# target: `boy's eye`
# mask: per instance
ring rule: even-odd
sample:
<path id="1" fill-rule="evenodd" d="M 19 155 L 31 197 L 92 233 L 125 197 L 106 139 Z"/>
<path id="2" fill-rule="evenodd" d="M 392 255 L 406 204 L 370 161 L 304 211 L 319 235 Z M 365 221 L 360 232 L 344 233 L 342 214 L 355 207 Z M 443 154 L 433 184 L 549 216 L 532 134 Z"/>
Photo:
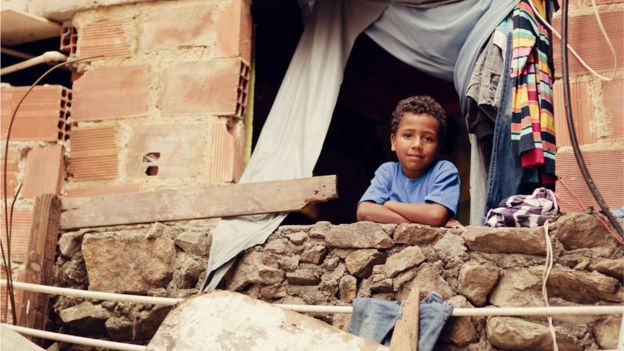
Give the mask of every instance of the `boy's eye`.
<path id="1" fill-rule="evenodd" d="M 403 134 L 403 136 L 404 138 L 409 139 L 412 137 L 412 134 L 407 133 Z"/>

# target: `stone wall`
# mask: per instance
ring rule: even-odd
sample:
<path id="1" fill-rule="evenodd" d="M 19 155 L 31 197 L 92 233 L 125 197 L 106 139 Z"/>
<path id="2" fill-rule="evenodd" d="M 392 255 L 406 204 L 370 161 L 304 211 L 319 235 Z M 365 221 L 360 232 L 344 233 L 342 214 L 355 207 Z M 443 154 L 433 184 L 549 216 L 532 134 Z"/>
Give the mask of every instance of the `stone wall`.
<path id="1" fill-rule="evenodd" d="M 320 222 L 314 225 L 280 227 L 265 244 L 248 249 L 224 281 L 224 288 L 240 292 L 269 302 L 322 305 L 349 305 L 355 297 L 370 297 L 392 300 L 405 298 L 415 285 L 426 293 L 435 290 L 457 307 L 515 306 L 544 306 L 541 291 L 543 266 L 545 262 L 544 228 L 529 229 L 472 227 L 461 229 L 443 229 L 420 225 L 380 225 L 368 222 L 339 225 Z M 205 267 L 213 222 L 191 221 L 182 223 L 64 232 L 59 242 L 59 254 L 55 271 L 56 284 L 86 289 L 163 296 L 185 297 L 196 293 Z M 551 226 L 555 264 L 548 282 L 549 303 L 554 306 L 620 304 L 624 301 L 622 282 L 624 270 L 623 251 L 594 218 L 588 215 L 566 215 Z M 114 340 L 144 342 L 150 338 L 168 311 L 165 307 L 59 298 L 50 317 L 61 331 L 110 338 Z M 463 317 L 451 319 L 441 337 L 440 350 L 552 349 L 545 317 L 525 318 L 478 318 Z M 614 348 L 621 318 L 602 316 L 554 317 L 560 350 L 576 350 Z M 317 318 L 341 328 L 348 326 L 349 315 L 316 314 Z"/>

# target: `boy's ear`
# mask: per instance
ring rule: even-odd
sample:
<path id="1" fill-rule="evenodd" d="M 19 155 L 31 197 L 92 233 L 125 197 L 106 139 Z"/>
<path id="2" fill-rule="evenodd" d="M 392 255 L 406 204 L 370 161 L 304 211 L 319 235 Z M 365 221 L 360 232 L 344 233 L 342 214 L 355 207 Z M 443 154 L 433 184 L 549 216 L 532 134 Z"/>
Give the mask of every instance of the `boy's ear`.
<path id="1" fill-rule="evenodd" d="M 393 132 L 390 137 L 391 145 L 391 151 L 396 151 L 395 142 L 396 144 L 396 136 Z"/>

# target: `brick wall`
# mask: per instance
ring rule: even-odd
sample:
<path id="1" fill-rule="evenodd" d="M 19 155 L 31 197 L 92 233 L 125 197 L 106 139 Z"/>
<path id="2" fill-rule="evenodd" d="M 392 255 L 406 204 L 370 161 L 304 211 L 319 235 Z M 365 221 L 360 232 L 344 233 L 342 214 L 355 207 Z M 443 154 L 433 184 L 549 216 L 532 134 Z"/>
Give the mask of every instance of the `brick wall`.
<path id="1" fill-rule="evenodd" d="M 188 0 L 175 2 L 150 2 L 94 8 L 76 12 L 71 23 L 77 34 L 75 53 L 78 58 L 103 55 L 98 59 L 80 65 L 73 87 L 73 133 L 65 193 L 69 196 L 78 196 L 125 192 L 148 191 L 161 188 L 221 184 L 235 181 L 242 170 L 242 147 L 245 135 L 242 120 L 246 106 L 251 48 L 251 25 L 250 2 L 245 0 L 209 1 Z M 175 21 L 171 20 L 171 13 L 175 13 Z"/>
<path id="2" fill-rule="evenodd" d="M 615 209 L 624 206 L 624 40 L 624 0 L 596 1 L 605 28 L 615 48 L 617 59 L 617 67 L 614 80 L 603 81 L 592 75 L 570 52 L 569 59 L 571 102 L 577 136 L 586 164 L 597 186 L 610 208 Z M 583 179 L 574 157 L 567 127 L 563 97 L 560 43 L 559 39 L 554 39 L 554 54 L 556 75 L 557 79 L 554 86 L 556 130 L 558 150 L 557 159 L 557 173 L 572 190 L 568 190 L 560 181 L 557 185 L 557 194 L 562 200 L 562 208 L 567 211 L 574 211 L 577 203 L 572 191 L 587 205 L 598 207 Z M 589 0 L 579 0 L 571 3 L 569 14 L 569 42 L 588 64 L 603 75 L 611 76 L 613 64 L 612 56 L 598 26 Z M 561 22 L 561 12 L 554 16 L 554 26 L 560 32 Z"/>

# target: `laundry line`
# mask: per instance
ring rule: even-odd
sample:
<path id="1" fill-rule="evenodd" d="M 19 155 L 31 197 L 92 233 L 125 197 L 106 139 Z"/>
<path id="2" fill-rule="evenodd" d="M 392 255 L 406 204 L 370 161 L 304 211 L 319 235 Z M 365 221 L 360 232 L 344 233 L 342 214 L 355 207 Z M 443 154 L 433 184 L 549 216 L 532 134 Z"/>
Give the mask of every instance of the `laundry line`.
<path id="1" fill-rule="evenodd" d="M 557 315 L 595 315 L 624 314 L 624 305 L 605 305 L 599 306 L 589 305 L 581 306 L 522 307 L 494 307 L 472 308 L 454 308 L 451 315 L 456 317 L 503 316 L 534 316 Z M 13 284 L 14 288 L 28 291 L 56 295 L 111 301 L 159 305 L 174 305 L 186 299 L 180 298 L 170 298 L 91 291 L 34 284 L 14 281 Z M 273 304 L 274 306 L 297 312 L 308 313 L 339 313 L 348 314 L 353 312 L 353 306 L 317 305 L 284 304 Z M 0 286 L 6 286 L 6 280 L 0 280 Z"/>

